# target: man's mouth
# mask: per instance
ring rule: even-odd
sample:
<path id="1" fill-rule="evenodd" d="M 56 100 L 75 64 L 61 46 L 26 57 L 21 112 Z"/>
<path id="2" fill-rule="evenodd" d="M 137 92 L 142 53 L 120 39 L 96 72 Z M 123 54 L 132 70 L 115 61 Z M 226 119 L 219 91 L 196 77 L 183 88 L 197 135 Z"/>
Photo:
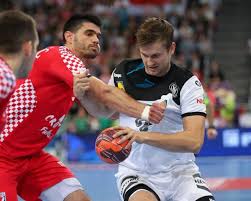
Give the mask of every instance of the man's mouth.
<path id="1" fill-rule="evenodd" d="M 158 66 L 152 66 L 147 68 L 152 69 L 154 70 L 158 68 Z"/>

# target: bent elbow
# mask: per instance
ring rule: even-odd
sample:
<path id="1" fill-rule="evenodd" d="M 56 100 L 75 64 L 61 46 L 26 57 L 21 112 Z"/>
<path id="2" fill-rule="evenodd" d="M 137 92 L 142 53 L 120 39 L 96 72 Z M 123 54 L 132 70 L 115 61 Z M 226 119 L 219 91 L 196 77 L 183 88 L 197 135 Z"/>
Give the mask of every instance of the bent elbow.
<path id="1" fill-rule="evenodd" d="M 190 134 L 188 138 L 187 145 L 188 151 L 195 154 L 199 153 L 200 149 L 201 149 L 204 142 L 204 131 L 193 131 L 188 133 Z"/>
<path id="2" fill-rule="evenodd" d="M 194 145 L 191 150 L 194 154 L 198 154 L 202 146 L 202 143 L 198 143 L 194 144 Z"/>
<path id="3" fill-rule="evenodd" d="M 187 150 L 192 153 L 196 154 L 199 153 L 200 149 L 201 149 L 203 144 L 203 140 L 197 140 L 192 142 L 187 146 Z"/>

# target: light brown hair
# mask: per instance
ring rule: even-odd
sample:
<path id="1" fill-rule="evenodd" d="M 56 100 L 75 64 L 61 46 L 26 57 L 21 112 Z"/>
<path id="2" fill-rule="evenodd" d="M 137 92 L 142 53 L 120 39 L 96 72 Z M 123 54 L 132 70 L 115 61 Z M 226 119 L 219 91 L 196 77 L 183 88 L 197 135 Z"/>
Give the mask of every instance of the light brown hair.
<path id="1" fill-rule="evenodd" d="M 166 47 L 169 47 L 171 44 L 173 40 L 173 35 L 174 29 L 172 25 L 167 21 L 161 18 L 153 17 L 146 19 L 144 22 L 139 28 L 136 34 L 137 44 L 139 46 L 143 46 L 148 45 L 155 42 L 160 41 L 166 42 L 165 43 Z"/>

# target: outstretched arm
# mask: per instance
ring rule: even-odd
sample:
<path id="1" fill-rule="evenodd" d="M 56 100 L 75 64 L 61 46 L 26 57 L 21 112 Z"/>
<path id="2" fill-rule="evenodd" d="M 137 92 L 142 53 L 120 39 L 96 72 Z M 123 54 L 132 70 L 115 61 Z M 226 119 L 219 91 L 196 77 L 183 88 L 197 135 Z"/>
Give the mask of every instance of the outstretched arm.
<path id="1" fill-rule="evenodd" d="M 129 139 L 130 141 L 127 146 L 129 147 L 134 141 L 138 143 L 143 143 L 170 151 L 177 152 L 188 152 L 197 153 L 200 149 L 204 141 L 204 130 L 205 116 L 195 115 L 193 116 L 188 116 L 183 118 L 184 131 L 171 134 L 156 132 L 141 132 L 133 130 L 129 128 L 125 128 L 117 133 L 113 136 L 115 138 L 121 136 L 122 138 L 119 143 L 123 143 L 125 141 Z"/>
<path id="2" fill-rule="evenodd" d="M 165 106 L 160 104 L 153 104 L 152 106 L 148 106 L 142 103 L 138 102 L 121 90 L 117 88 L 106 84 L 100 80 L 92 76 L 87 78 L 84 73 L 74 76 L 74 95 L 78 98 L 81 103 L 86 109 L 87 111 L 95 116 L 108 116 L 112 115 L 116 111 L 137 118 L 141 118 L 145 120 L 150 121 L 153 123 L 159 123 L 162 118 L 163 119 Z"/>

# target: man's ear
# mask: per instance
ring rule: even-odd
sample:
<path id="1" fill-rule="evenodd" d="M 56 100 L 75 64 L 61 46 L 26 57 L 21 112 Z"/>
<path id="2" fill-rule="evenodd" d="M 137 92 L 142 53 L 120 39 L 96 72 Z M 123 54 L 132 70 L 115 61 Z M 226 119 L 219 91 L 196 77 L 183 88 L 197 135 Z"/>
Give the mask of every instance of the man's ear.
<path id="1" fill-rule="evenodd" d="M 175 53 L 176 47 L 176 43 L 174 42 L 172 42 L 171 47 L 171 54 L 173 55 Z"/>
<path id="2" fill-rule="evenodd" d="M 25 41 L 22 46 L 22 48 L 24 55 L 28 57 L 29 55 L 30 57 L 33 52 L 33 44 L 31 40 L 29 41 Z"/>
<path id="3" fill-rule="evenodd" d="M 71 44 L 72 44 L 74 34 L 70 31 L 66 31 L 64 34 L 64 36 L 66 43 Z"/>

